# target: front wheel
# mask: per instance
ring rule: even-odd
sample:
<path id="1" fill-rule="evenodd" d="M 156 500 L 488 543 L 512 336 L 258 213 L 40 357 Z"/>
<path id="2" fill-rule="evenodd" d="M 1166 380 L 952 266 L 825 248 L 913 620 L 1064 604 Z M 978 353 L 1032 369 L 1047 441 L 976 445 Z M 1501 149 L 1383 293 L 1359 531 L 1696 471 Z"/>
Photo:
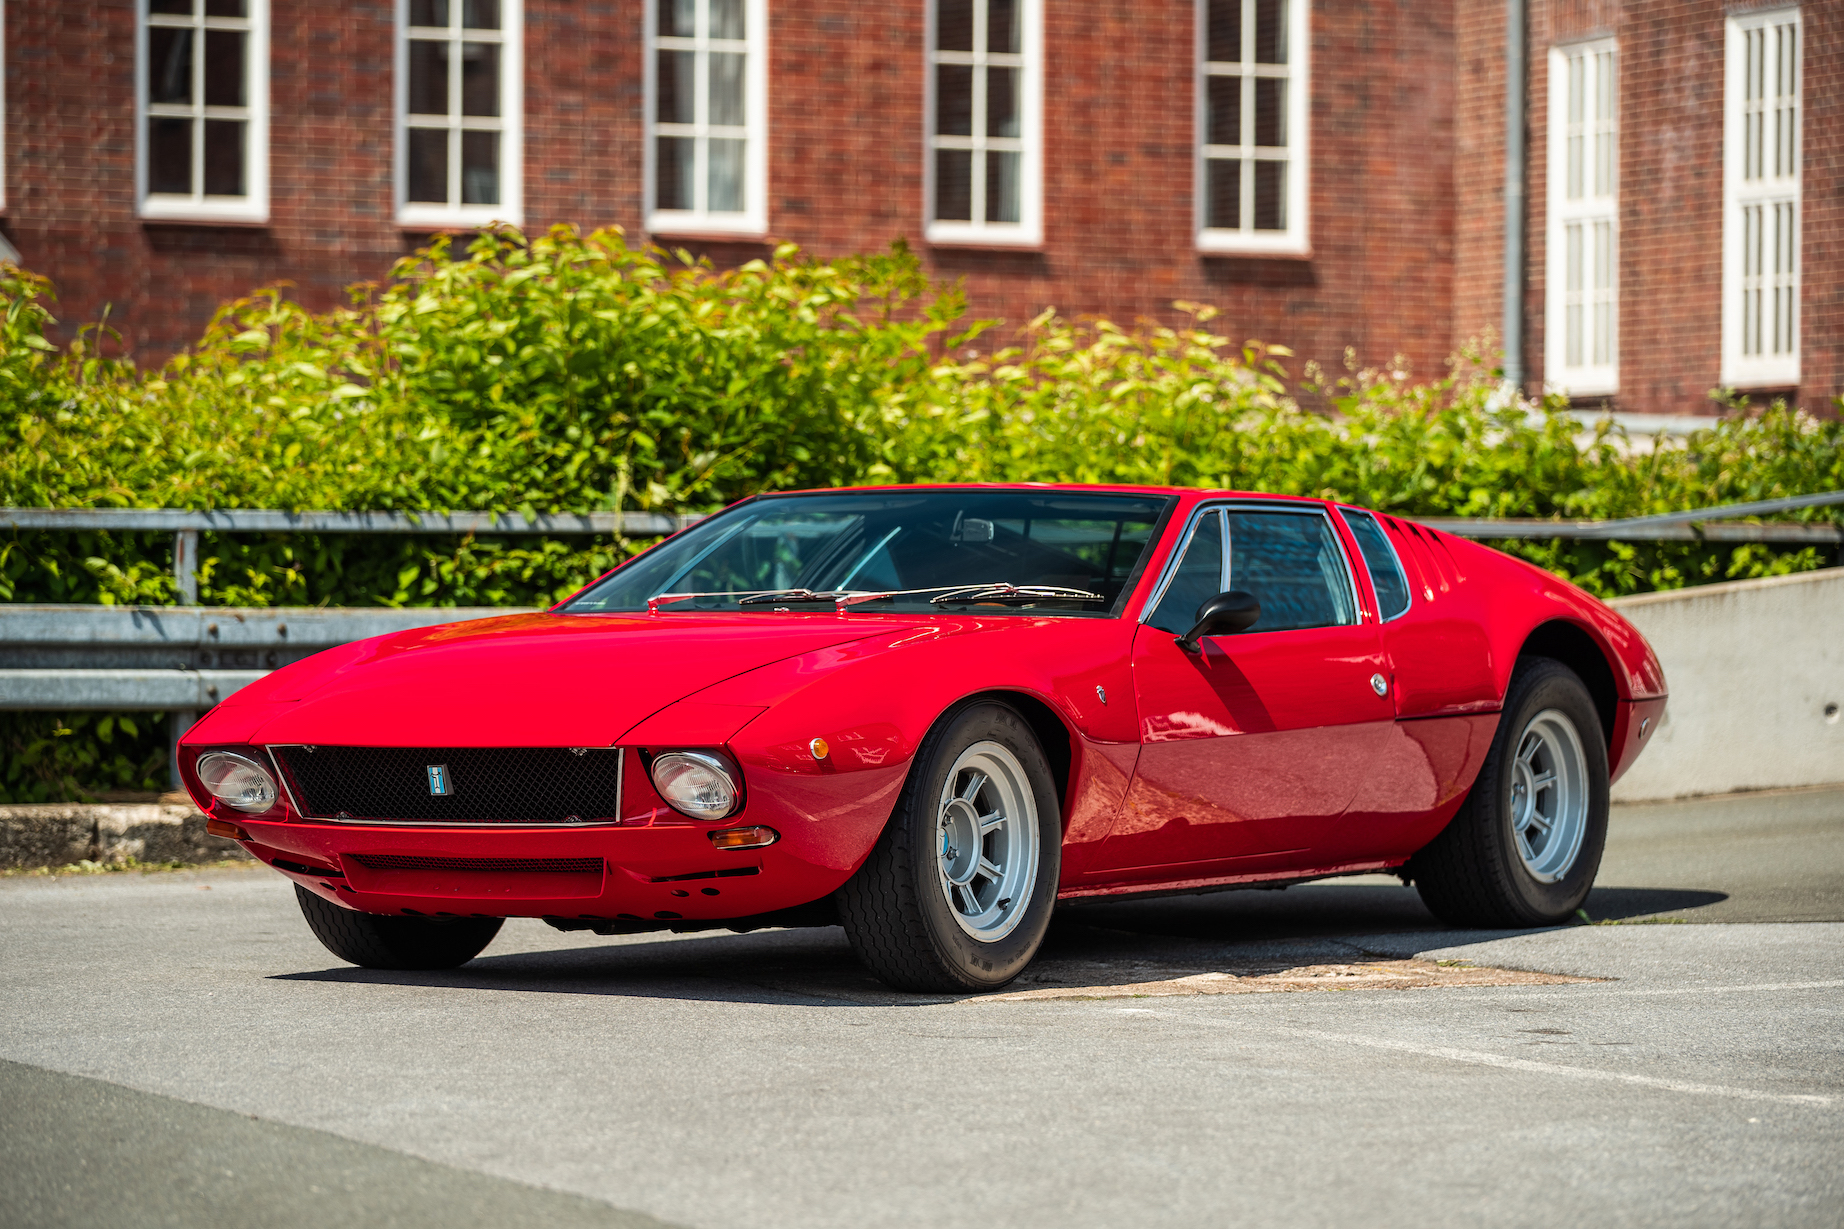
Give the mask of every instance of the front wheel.
<path id="1" fill-rule="evenodd" d="M 349 963 L 369 968 L 399 970 L 429 970 L 451 968 L 464 964 L 484 950 L 501 928 L 504 918 L 463 918 L 447 919 L 369 914 L 346 909 L 326 900 L 297 884 L 295 889 L 299 905 L 313 933 L 332 954 Z"/>
<path id="2" fill-rule="evenodd" d="M 894 813 L 867 862 L 837 894 L 841 920 L 859 958 L 880 979 L 901 990 L 954 993 L 995 989 L 1017 977 L 1041 945 L 1054 905 L 1060 866 L 1061 828 L 1057 794 L 1043 754 L 1030 727 L 1014 709 L 998 703 L 980 703 L 957 712 L 924 739 Z"/>
<path id="3" fill-rule="evenodd" d="M 1583 905 L 1597 873 L 1606 837 L 1609 807 L 1609 766 L 1601 722 L 1586 687 L 1570 668 L 1547 658 L 1530 658 L 1516 669 L 1494 741 L 1469 795 L 1448 827 L 1406 866 L 1425 904 L 1436 916 L 1452 925 L 1480 928 L 1510 928 L 1553 924 L 1569 918 Z"/>

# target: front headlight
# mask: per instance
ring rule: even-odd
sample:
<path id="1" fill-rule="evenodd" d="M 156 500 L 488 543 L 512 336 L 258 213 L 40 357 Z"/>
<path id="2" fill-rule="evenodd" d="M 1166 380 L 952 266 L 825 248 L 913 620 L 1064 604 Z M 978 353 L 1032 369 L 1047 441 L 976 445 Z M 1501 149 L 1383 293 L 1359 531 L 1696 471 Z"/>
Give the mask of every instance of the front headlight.
<path id="1" fill-rule="evenodd" d="M 675 809 L 694 818 L 715 820 L 729 816 L 739 808 L 741 794 L 740 773 L 723 757 L 711 753 L 686 751 L 664 753 L 654 757 L 651 766 L 652 779 L 661 796 Z"/>
<path id="2" fill-rule="evenodd" d="M 277 784 L 271 774 L 254 760 L 236 753 L 219 751 L 206 753 L 198 759 L 195 770 L 201 782 L 214 797 L 232 807 L 253 814 L 266 812 L 274 807 L 278 796 Z"/>

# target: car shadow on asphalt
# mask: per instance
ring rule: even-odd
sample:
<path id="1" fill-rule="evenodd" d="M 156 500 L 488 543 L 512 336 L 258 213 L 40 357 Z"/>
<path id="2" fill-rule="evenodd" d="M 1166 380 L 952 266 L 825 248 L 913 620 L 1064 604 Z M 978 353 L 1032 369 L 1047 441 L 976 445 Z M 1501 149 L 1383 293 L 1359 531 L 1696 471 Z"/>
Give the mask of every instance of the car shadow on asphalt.
<path id="1" fill-rule="evenodd" d="M 1491 940 L 1529 931 L 1479 931 L 1448 928 L 1425 909 L 1413 889 L 1371 883 L 1312 885 L 1286 892 L 1246 891 L 1067 906 L 1058 910 L 1038 962 L 1099 968 L 1126 963 L 1156 963 L 1165 968 L 1270 968 L 1381 957 L 1414 948 L 1431 948 Z M 581 946 L 484 955 L 455 970 L 405 972 L 346 967 L 273 975 L 276 980 L 824 1006 L 911 1006 L 952 1002 L 976 996 L 918 995 L 892 991 L 871 977 L 857 962 L 840 927 L 734 933 L 623 936 Z M 1728 898 L 1721 892 L 1619 887 L 1593 891 L 1585 910 L 1594 922 L 1623 922 L 1668 913 L 1675 916 Z"/>

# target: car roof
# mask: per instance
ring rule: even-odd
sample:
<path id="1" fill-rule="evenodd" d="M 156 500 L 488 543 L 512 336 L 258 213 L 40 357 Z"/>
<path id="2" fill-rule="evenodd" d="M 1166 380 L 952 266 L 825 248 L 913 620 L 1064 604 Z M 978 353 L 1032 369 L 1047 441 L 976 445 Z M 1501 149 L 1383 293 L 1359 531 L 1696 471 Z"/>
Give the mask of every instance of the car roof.
<path id="1" fill-rule="evenodd" d="M 1136 494 L 1175 497 L 1221 498 L 1226 497 L 1266 500 L 1305 500 L 1318 503 L 1327 502 L 1312 496 L 1215 488 L 1113 484 L 1014 482 L 963 482 L 866 485 L 765 492 L 762 498 L 815 494 L 840 494 L 894 491 L 973 490 L 1008 491 L 1053 491 L 1096 494 Z"/>

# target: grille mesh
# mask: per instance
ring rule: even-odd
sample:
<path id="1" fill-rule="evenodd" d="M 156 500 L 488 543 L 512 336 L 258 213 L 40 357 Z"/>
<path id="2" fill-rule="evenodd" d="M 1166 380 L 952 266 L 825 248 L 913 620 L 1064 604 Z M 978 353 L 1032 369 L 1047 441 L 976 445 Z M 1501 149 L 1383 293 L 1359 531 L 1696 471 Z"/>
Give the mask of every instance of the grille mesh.
<path id="1" fill-rule="evenodd" d="M 619 816 L 620 750 L 595 747 L 580 755 L 568 748 L 374 748 L 278 746 L 274 753 L 308 818 L 482 824 L 544 824 L 608 822 Z M 429 768 L 444 765 L 447 795 L 431 795 Z"/>
<path id="2" fill-rule="evenodd" d="M 478 872 L 514 872 L 600 874 L 605 867 L 601 858 L 460 858 L 366 853 L 346 855 L 361 865 L 374 870 L 432 870 Z"/>

